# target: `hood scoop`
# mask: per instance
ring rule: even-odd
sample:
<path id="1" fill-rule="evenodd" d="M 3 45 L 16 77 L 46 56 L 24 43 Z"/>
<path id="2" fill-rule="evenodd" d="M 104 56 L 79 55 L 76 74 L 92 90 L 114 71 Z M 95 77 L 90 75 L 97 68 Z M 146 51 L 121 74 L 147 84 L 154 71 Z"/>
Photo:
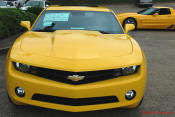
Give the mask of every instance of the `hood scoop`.
<path id="1" fill-rule="evenodd" d="M 124 34 L 103 34 L 99 32 L 95 31 L 90 31 L 72 30 L 68 30 L 70 31 L 65 31 L 45 32 L 29 32 L 23 35 L 22 38 L 23 38 L 21 44 L 21 50 L 27 53 L 43 56 L 54 57 L 66 59 L 77 59 L 75 60 L 82 59 L 89 59 L 98 58 L 111 57 L 124 56 L 132 53 L 132 45 L 130 40 L 128 36 Z"/>

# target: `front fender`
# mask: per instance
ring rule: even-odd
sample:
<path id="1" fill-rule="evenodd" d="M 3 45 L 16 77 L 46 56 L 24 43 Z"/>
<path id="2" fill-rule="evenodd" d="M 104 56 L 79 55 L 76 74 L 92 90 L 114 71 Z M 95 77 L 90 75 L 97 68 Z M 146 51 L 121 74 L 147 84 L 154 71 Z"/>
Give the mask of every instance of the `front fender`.
<path id="1" fill-rule="evenodd" d="M 139 16 L 128 16 L 130 15 L 120 16 L 119 14 L 118 18 L 121 24 L 123 25 L 124 21 L 129 18 L 132 18 L 136 20 L 137 24 L 137 26 L 141 25 L 139 23 Z"/>

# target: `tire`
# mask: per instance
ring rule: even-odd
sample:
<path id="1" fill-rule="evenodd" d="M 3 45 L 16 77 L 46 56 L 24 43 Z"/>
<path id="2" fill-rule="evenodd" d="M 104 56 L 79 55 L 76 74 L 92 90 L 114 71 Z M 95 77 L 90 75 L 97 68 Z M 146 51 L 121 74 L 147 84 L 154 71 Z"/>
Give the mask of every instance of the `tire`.
<path id="1" fill-rule="evenodd" d="M 172 30 L 175 31 L 175 26 L 174 24 Z"/>
<path id="2" fill-rule="evenodd" d="M 124 20 L 123 24 L 123 28 L 125 28 L 125 25 L 128 24 L 134 24 L 135 26 L 135 30 L 137 26 L 137 23 L 135 19 L 133 18 L 128 18 Z"/>

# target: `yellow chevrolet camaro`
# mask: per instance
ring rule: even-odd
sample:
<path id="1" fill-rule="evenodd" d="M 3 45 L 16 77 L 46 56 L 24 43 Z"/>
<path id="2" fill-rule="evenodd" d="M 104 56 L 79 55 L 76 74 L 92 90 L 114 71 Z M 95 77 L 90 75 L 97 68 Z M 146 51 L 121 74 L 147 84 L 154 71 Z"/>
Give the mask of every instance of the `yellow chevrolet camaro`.
<path id="1" fill-rule="evenodd" d="M 175 29 L 175 10 L 173 8 L 167 7 L 153 7 L 151 8 L 145 9 L 137 13 L 122 13 L 117 15 L 120 21 L 123 26 L 123 27 L 128 23 L 134 24 L 137 29 Z"/>
<path id="2" fill-rule="evenodd" d="M 144 53 L 141 49 L 136 41 L 132 37 L 127 34 L 127 32 L 134 29 L 134 24 L 127 24 L 124 31 L 113 11 L 105 7 L 65 6 L 50 6 L 41 13 L 34 24 L 31 27 L 29 21 L 22 21 L 21 25 L 29 29 L 17 39 L 7 55 L 6 74 L 6 81 L 9 98 L 12 103 L 16 105 L 22 105 L 26 104 L 48 108 L 74 112 L 98 110 L 118 107 L 131 108 L 136 108 L 141 104 L 144 94 L 146 82 L 146 61 Z"/>

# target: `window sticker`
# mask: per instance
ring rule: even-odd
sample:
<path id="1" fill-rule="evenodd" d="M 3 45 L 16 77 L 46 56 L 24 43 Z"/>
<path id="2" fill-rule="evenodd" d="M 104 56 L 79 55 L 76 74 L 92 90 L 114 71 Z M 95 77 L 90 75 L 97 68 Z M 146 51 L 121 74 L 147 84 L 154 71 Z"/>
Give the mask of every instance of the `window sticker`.
<path id="1" fill-rule="evenodd" d="M 71 13 L 48 13 L 46 14 L 45 14 L 43 26 L 51 26 L 52 22 L 61 21 L 68 21 L 70 14 Z"/>
<path id="2" fill-rule="evenodd" d="M 52 22 L 48 21 L 49 22 L 44 22 L 43 26 L 45 27 L 53 25 L 52 24 Z"/>

